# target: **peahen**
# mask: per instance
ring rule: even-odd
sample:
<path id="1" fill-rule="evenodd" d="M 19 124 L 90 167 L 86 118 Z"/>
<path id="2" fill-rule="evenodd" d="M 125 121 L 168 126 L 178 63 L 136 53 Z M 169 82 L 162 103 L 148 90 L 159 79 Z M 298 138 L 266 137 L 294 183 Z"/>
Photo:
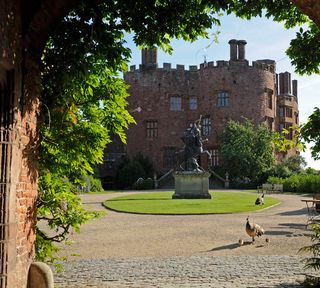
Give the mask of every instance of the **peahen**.
<path id="1" fill-rule="evenodd" d="M 263 235 L 265 231 L 264 230 L 260 225 L 254 223 L 250 223 L 249 218 L 248 216 L 247 218 L 246 227 L 246 231 L 248 235 L 252 238 L 252 244 L 255 240 L 254 237 L 258 237 Z"/>
<path id="2" fill-rule="evenodd" d="M 260 196 L 262 197 L 258 197 L 255 202 L 255 205 L 263 205 L 264 203 L 264 193 Z"/>

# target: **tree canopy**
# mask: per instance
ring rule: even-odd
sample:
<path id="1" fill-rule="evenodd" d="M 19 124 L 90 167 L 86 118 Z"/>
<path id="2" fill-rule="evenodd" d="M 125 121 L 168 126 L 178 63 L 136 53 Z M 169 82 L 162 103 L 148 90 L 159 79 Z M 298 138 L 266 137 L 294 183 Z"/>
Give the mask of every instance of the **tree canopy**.
<path id="1" fill-rule="evenodd" d="M 308 121 L 307 123 L 302 126 L 301 131 L 302 137 L 307 143 L 311 143 L 311 154 L 314 159 L 319 160 L 320 158 L 320 109 L 316 106 L 313 113 L 309 116 Z"/>
<path id="2" fill-rule="evenodd" d="M 223 166 L 234 182 L 240 182 L 257 183 L 262 174 L 271 169 L 274 163 L 272 140 L 272 135 L 268 128 L 263 125 L 256 127 L 247 119 L 242 125 L 242 123 L 230 120 L 222 136 L 221 143 L 221 154 L 223 161 Z"/>

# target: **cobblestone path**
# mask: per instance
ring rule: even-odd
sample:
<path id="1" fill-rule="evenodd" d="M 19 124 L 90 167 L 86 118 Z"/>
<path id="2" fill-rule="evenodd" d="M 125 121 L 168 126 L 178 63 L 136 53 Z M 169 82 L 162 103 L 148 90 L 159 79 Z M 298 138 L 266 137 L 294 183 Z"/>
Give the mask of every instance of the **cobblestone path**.
<path id="1" fill-rule="evenodd" d="M 295 256 L 188 256 L 180 256 L 176 257 L 145 257 L 113 259 L 99 259 L 75 261 L 65 264 L 65 271 L 55 275 L 55 287 L 60 288 L 106 287 L 115 288 L 146 288 L 157 287 L 161 288 L 210 287 L 220 288 L 225 287 L 245 288 L 266 287 L 299 287 L 298 282 L 304 279 L 303 263 L 301 263 L 302 257 Z"/>

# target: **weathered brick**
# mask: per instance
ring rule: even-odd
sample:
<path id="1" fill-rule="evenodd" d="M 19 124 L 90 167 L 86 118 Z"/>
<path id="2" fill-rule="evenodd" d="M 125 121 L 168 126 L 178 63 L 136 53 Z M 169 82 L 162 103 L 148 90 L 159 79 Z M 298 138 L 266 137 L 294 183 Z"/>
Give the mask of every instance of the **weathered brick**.
<path id="1" fill-rule="evenodd" d="M 136 111 L 137 106 L 142 108 L 140 113 L 134 111 L 134 115 L 137 125 L 131 125 L 127 132 L 127 153 L 130 158 L 140 152 L 150 158 L 158 172 L 163 173 L 169 169 L 163 165 L 164 152 L 167 148 L 182 149 L 183 143 L 180 138 L 190 123 L 198 119 L 200 115 L 211 118 L 211 132 L 204 144 L 205 149 L 216 149 L 220 146 L 219 138 L 230 119 L 242 122 L 246 118 L 250 119 L 256 124 L 272 122 L 272 131 L 279 131 L 279 123 L 295 124 L 295 117 L 280 119 L 277 110 L 286 95 L 279 95 L 275 71 L 275 62 L 271 60 L 255 60 L 251 67 L 246 59 L 237 59 L 228 61 L 218 61 L 217 65 L 204 63 L 200 65 L 200 69 L 190 71 L 182 69 L 171 69 L 167 63 L 165 68 L 148 67 L 147 63 L 138 70 L 133 69 L 124 75 L 126 83 L 130 85 L 129 92 L 129 110 Z M 147 121 L 157 121 L 158 128 L 157 137 L 148 138 L 146 132 Z M 170 97 L 181 97 L 181 108 L 178 112 L 170 110 Z M 219 105 L 218 96 L 220 92 L 228 92 L 228 105 L 224 106 Z M 289 106 L 292 110 L 293 115 L 298 112 L 297 98 L 293 95 L 288 95 L 291 101 Z M 197 107 L 194 111 L 190 109 L 190 99 L 193 97 L 197 99 Z M 269 96 L 273 107 L 269 106 Z M 289 156 L 296 152 L 290 151 Z M 246 54 L 242 51 L 242 57 Z"/>

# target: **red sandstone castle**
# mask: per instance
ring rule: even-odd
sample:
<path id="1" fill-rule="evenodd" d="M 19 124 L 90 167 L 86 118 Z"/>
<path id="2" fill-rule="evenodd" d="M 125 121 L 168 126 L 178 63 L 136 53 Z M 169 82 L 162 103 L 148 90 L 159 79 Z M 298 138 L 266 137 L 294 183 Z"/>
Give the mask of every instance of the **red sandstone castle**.
<path id="1" fill-rule="evenodd" d="M 133 113 L 138 125 L 131 125 L 127 132 L 127 143 L 126 152 L 129 159 L 140 152 L 151 160 L 158 174 L 162 174 L 174 167 L 176 152 L 182 149 L 183 143 L 180 138 L 188 126 L 202 115 L 201 123 L 202 135 L 208 139 L 204 148 L 210 151 L 212 155 L 211 166 L 218 166 L 221 162 L 219 155 L 219 137 L 230 119 L 241 121 L 245 118 L 251 119 L 255 124 L 265 123 L 273 131 L 280 131 L 285 128 L 298 124 L 297 80 L 291 81 L 291 76 L 288 72 L 277 74 L 275 61 L 267 59 L 253 61 L 251 66 L 245 56 L 245 50 L 246 40 L 230 40 L 230 60 L 202 63 L 199 67 L 190 65 L 188 70 L 182 65 L 178 65 L 173 69 L 169 63 L 164 63 L 162 68 L 158 68 L 156 50 L 142 50 L 142 63 L 137 70 L 133 65 L 124 76 L 126 83 L 130 85 L 129 111 L 141 110 L 140 113 Z M 121 154 L 117 153 L 108 155 L 107 161 L 114 161 L 113 157 Z M 201 157 L 200 164 L 206 166 L 207 157 Z M 291 154 L 296 152 L 291 150 Z"/>

